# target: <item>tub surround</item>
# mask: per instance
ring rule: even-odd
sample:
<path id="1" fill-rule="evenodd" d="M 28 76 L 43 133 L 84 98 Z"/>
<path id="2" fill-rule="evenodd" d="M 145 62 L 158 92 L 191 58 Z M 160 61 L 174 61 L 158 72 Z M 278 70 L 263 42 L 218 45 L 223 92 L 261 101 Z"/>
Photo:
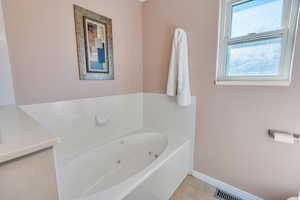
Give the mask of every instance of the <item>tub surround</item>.
<path id="1" fill-rule="evenodd" d="M 56 146 L 58 160 L 59 164 L 75 157 L 79 154 L 109 142 L 117 138 L 132 134 L 141 130 L 158 132 L 162 132 L 168 134 L 173 134 L 183 138 L 188 139 L 194 142 L 195 132 L 196 99 L 193 97 L 191 106 L 187 107 L 179 107 L 176 103 L 176 99 L 162 94 L 142 93 L 136 93 L 132 94 L 109 96 L 95 98 L 37 104 L 20 106 L 20 108 L 36 120 L 52 134 L 61 138 L 63 142 Z M 95 120 L 95 116 L 107 118 L 108 122 L 102 126 L 97 126 Z"/>
<path id="2" fill-rule="evenodd" d="M 20 106 L 22 109 L 36 120 L 52 134 L 61 138 L 62 142 L 56 146 L 58 166 L 62 165 L 82 153 L 94 148 L 110 142 L 114 139 L 127 135 L 135 131 L 143 128 L 143 93 L 136 93 L 134 94 L 110 96 L 87 99 L 83 99 L 68 101 L 52 102 L 48 103 Z M 103 125 L 99 126 L 94 118 L 103 118 L 107 122 Z"/>
<path id="3" fill-rule="evenodd" d="M 181 107 L 177 105 L 176 97 L 169 97 L 163 94 L 144 93 L 143 97 L 143 112 L 144 122 L 143 127 L 147 130 L 154 130 L 158 132 L 162 132 L 170 135 L 174 135 L 175 137 L 190 141 L 190 154 L 191 158 L 190 166 L 190 170 L 193 170 L 194 164 L 194 148 L 196 128 L 196 108 L 197 110 L 196 102 L 196 98 L 192 97 L 191 101 L 192 101 L 191 105 L 186 107 Z"/>
<path id="4" fill-rule="evenodd" d="M 196 106 L 194 97 L 192 106 L 181 108 L 176 104 L 176 100 L 165 95 L 136 93 L 137 94 L 120 95 L 70 101 L 57 102 L 42 104 L 21 106 L 21 108 L 45 127 L 52 134 L 62 138 L 62 142 L 56 146 L 58 180 L 67 179 L 63 177 L 67 174 L 64 170 L 70 168 L 67 172 L 71 172 L 71 169 L 82 166 L 88 163 L 82 159 L 99 149 L 104 148 L 120 138 L 131 135 L 150 133 L 158 133 L 168 137 L 166 150 L 162 152 L 158 158 L 137 173 L 133 173 L 125 179 L 103 191 L 97 191 L 93 194 L 89 195 L 83 195 L 67 196 L 66 200 L 71 200 L 78 199 L 82 200 L 105 199 L 118 200 L 125 197 L 131 200 L 136 199 L 136 196 L 146 198 L 149 194 L 149 190 L 156 194 L 159 200 L 168 199 L 187 174 L 191 172 L 193 159 L 192 155 L 195 133 L 195 118 Z M 106 117 L 108 120 L 106 124 L 98 127 L 95 121 L 95 116 Z M 79 180 L 89 181 L 84 170 L 78 170 L 77 176 L 83 178 Z M 63 196 L 66 191 L 64 188 L 59 186 L 60 194 Z M 95 163 L 91 161 L 92 165 L 88 168 L 93 169 Z M 106 150 L 112 154 L 116 149 Z M 166 182 L 161 182 L 161 177 L 165 177 Z M 71 185 L 74 176 L 70 176 Z M 91 179 L 92 184 L 89 186 L 93 186 L 93 180 Z M 99 184 L 101 180 L 94 183 Z M 160 188 L 165 188 L 163 192 Z M 103 173 L 104 177 L 108 174 Z M 78 181 L 74 181 L 75 185 Z"/>
<path id="5" fill-rule="evenodd" d="M 39 125 L 39 123 L 37 122 L 27 114 L 15 105 L 10 105 L 6 106 L 0 106 L 0 135 L 1 140 L 0 147 L 0 164 L 4 162 L 24 156 L 38 151 L 52 147 L 59 142 L 59 138 L 56 136 L 51 136 L 47 130 Z"/>

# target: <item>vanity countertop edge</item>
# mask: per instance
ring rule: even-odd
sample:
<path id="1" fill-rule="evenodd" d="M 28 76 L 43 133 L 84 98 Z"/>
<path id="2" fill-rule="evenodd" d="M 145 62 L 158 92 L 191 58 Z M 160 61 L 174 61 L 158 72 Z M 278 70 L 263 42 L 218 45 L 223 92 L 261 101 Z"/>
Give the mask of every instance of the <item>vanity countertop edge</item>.
<path id="1" fill-rule="evenodd" d="M 52 135 L 48 132 L 46 128 L 42 127 L 39 123 L 27 114 L 21 109 L 16 105 L 7 105 L 3 106 L 0 106 L 0 164 L 10 161 L 14 159 L 22 157 L 39 151 L 53 147 L 60 142 L 60 138 Z"/>

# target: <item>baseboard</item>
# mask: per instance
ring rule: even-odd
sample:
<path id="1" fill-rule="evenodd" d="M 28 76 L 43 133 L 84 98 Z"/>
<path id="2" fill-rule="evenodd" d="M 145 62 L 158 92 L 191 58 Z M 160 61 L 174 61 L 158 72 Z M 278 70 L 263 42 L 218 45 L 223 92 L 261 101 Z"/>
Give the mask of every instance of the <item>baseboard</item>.
<path id="1" fill-rule="evenodd" d="M 218 180 L 208 176 L 204 174 L 194 170 L 192 172 L 192 176 L 217 188 L 224 191 L 241 198 L 247 200 L 265 200 L 261 198 L 249 193 L 239 189 L 235 187 Z"/>

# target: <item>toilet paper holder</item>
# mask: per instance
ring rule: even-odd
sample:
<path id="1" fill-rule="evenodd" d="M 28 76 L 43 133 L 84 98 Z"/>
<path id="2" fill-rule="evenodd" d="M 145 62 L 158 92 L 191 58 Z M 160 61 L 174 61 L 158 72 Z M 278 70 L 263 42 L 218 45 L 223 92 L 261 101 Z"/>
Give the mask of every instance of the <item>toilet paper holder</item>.
<path id="1" fill-rule="evenodd" d="M 276 130 L 272 129 L 268 130 L 268 135 L 272 138 L 273 138 L 274 140 L 275 136 L 276 133 L 289 135 L 293 136 L 295 141 L 298 142 L 300 142 L 300 134 L 293 133 L 285 131 Z"/>

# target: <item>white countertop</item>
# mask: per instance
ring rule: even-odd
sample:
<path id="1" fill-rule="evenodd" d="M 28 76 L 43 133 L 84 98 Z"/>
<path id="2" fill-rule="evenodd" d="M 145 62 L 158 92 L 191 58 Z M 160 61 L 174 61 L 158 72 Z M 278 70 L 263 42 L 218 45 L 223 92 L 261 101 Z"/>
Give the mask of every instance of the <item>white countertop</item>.
<path id="1" fill-rule="evenodd" d="M 1 163 L 29 154 L 48 148 L 53 146 L 59 142 L 59 138 L 55 136 L 50 135 L 48 131 L 44 128 L 36 121 L 15 105 L 9 105 L 7 106 L 0 106 L 0 163 Z"/>

